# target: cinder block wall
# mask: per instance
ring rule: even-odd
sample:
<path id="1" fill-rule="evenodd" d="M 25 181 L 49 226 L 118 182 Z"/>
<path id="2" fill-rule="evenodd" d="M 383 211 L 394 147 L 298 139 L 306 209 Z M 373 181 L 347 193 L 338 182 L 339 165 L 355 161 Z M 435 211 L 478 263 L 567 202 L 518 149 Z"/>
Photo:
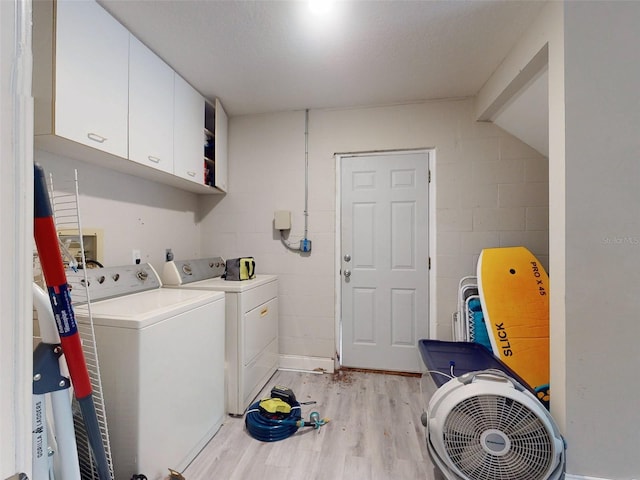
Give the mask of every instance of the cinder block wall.
<path id="1" fill-rule="evenodd" d="M 331 358 L 335 350 L 335 244 L 336 178 L 335 153 L 418 148 L 434 148 L 436 161 L 430 188 L 435 189 L 435 245 L 431 246 L 437 293 L 428 300 L 435 305 L 437 330 L 431 336 L 443 339 L 451 338 L 451 315 L 456 310 L 457 287 L 461 276 L 473 275 L 481 248 L 500 246 L 525 245 L 536 254 L 544 265 L 548 266 L 548 160 L 537 152 L 494 125 L 474 122 L 472 99 L 382 107 L 311 111 L 309 123 L 309 237 L 313 242 L 313 253 L 307 258 L 284 250 L 272 223 L 274 210 L 291 210 L 293 214 L 291 239 L 301 238 L 304 225 L 304 111 L 233 117 L 230 122 L 229 153 L 229 193 L 223 198 L 200 198 L 200 212 L 204 255 L 240 256 L 254 255 L 259 272 L 278 274 L 280 278 L 280 347 L 283 354 Z"/>

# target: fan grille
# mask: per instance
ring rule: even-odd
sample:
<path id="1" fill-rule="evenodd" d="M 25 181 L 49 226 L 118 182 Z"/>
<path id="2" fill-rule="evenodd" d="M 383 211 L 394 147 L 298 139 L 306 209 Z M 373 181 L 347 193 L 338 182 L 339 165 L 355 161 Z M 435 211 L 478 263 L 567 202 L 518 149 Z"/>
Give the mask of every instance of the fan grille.
<path id="1" fill-rule="evenodd" d="M 478 395 L 459 402 L 450 412 L 445 421 L 443 431 L 444 448 L 452 463 L 468 478 L 474 480 L 540 480 L 545 478 L 553 460 L 554 451 L 553 440 L 541 419 L 525 405 L 513 399 L 497 395 Z M 508 447 L 497 453 L 485 443 L 487 431 L 498 431 L 506 438 Z"/>

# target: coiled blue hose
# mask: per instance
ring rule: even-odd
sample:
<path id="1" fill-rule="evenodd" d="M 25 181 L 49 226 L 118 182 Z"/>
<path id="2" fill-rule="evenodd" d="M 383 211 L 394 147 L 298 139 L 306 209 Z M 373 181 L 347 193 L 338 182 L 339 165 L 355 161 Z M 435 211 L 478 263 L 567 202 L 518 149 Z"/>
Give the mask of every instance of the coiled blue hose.
<path id="1" fill-rule="evenodd" d="M 258 440 L 265 442 L 272 442 L 282 440 L 294 434 L 299 429 L 301 417 L 301 408 L 299 402 L 294 402 L 291 406 L 291 410 L 288 416 L 280 420 L 269 418 L 261 414 L 259 407 L 260 401 L 257 401 L 250 406 L 245 416 L 245 424 L 247 429 L 252 436 Z"/>

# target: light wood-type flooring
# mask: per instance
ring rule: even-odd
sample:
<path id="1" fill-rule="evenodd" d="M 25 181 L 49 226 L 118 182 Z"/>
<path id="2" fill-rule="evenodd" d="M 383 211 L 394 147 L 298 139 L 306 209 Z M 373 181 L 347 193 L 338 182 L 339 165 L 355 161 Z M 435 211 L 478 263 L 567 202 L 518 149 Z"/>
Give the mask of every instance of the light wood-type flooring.
<path id="1" fill-rule="evenodd" d="M 252 438 L 244 427 L 244 418 L 227 417 L 221 429 L 183 473 L 186 480 L 382 480 L 442 479 L 441 475 L 434 470 L 426 449 L 425 430 L 420 421 L 421 414 L 426 407 L 425 397 L 420 394 L 420 378 L 345 370 L 332 374 L 320 374 L 277 371 L 258 398 L 268 397 L 273 385 L 282 385 L 291 388 L 300 402 L 317 401 L 314 405 L 302 405 L 303 416 L 307 419 L 312 411 L 318 411 L 321 417 L 329 418 L 330 422 L 318 430 L 307 427 L 299 429 L 294 435 L 282 441 L 265 443 Z"/>

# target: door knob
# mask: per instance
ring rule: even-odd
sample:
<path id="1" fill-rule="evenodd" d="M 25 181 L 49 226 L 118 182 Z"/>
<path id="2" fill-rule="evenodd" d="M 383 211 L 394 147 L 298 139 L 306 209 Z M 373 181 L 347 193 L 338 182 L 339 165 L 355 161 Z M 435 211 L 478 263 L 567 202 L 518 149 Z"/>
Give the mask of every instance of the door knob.
<path id="1" fill-rule="evenodd" d="M 349 270 L 345 270 L 344 272 L 344 276 L 347 278 L 351 276 L 351 271 Z"/>
<path id="2" fill-rule="evenodd" d="M 346 262 L 350 262 L 351 258 L 352 257 L 348 254 L 345 254 L 344 257 L 344 261 Z"/>

